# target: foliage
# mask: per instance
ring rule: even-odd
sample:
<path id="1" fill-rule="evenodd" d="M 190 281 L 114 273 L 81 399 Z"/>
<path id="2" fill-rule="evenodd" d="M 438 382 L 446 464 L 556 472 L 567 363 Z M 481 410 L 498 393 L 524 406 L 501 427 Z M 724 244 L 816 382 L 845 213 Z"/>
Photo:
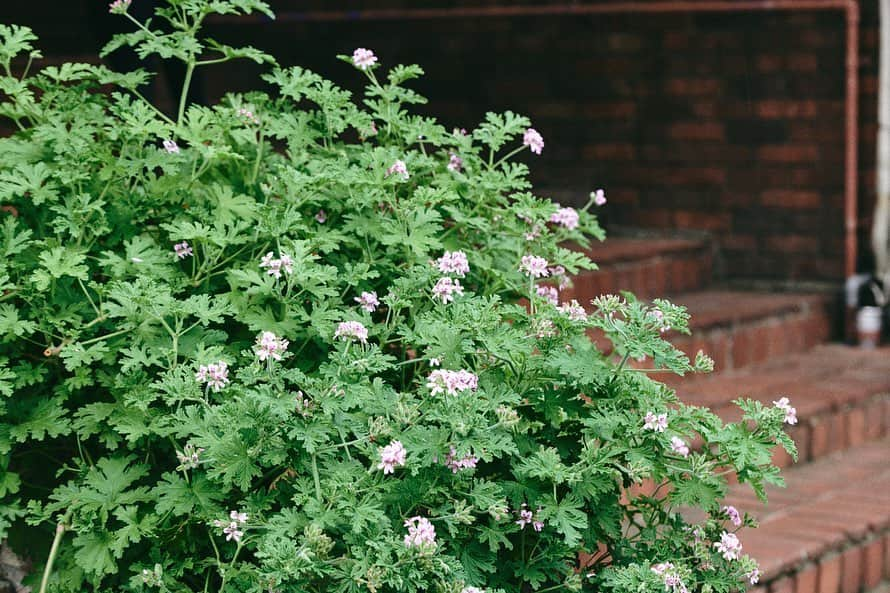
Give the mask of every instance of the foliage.
<path id="1" fill-rule="evenodd" d="M 116 73 L 97 65 L 65 64 L 18 76 L 12 66 L 37 55 L 28 28 L 0 26 L 1 112 L 19 131 L 0 142 L 0 429 L 0 536 L 47 562 L 48 591 L 406 592 L 475 590 L 718 591 L 737 590 L 755 565 L 748 557 L 730 558 L 714 543 L 735 529 L 720 506 L 730 471 L 763 495 L 763 483 L 781 481 L 769 457 L 776 442 L 794 450 L 781 428 L 785 411 L 742 400 L 743 422 L 726 425 L 706 409 L 686 406 L 650 373 L 710 370 L 707 356 L 691 361 L 662 338 L 664 328 L 687 332 L 686 312 L 664 300 L 643 304 L 630 295 L 601 297 L 587 310 L 549 300 L 558 283 L 594 264 L 577 248 L 604 236 L 589 208 L 573 211 L 531 194 L 527 166 L 512 157 L 536 144 L 524 116 L 491 114 L 469 134 L 409 111 L 424 100 L 406 85 L 423 73 L 417 66 L 396 66 L 381 79 L 377 63 L 353 60 L 369 81 L 360 99 L 310 71 L 275 67 L 273 59 L 252 48 L 233 48 L 199 37 L 201 21 L 211 13 L 268 11 L 260 0 L 170 0 L 153 21 L 110 43 L 185 62 L 186 70 L 241 57 L 274 64 L 264 78 L 276 91 L 232 94 L 212 108 L 182 103 L 175 118 L 163 114 L 139 95 L 146 72 Z M 591 327 L 605 332 L 615 349 L 603 353 L 587 337 Z M 686 506 L 706 511 L 695 523 L 679 513 Z M 127 18 L 127 2 L 117 1 L 112 9 Z"/>

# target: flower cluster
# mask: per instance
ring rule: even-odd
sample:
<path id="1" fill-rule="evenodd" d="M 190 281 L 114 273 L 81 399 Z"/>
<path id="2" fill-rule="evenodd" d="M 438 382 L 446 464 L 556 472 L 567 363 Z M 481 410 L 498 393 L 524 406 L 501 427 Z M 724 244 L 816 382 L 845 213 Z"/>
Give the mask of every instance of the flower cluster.
<path id="1" fill-rule="evenodd" d="M 532 153 L 540 155 L 544 147 L 544 142 L 543 138 L 539 132 L 532 128 L 528 128 L 523 135 L 523 145 L 528 147 Z"/>
<path id="2" fill-rule="evenodd" d="M 798 421 L 796 408 L 791 406 L 790 401 L 787 397 L 782 397 L 778 400 L 773 402 L 776 408 L 783 410 L 785 413 L 784 422 L 790 425 L 795 425 Z"/>
<path id="3" fill-rule="evenodd" d="M 219 392 L 230 382 L 228 376 L 228 367 L 227 363 L 223 361 L 206 365 L 201 365 L 195 375 L 195 379 L 200 383 L 204 383 L 215 392 Z"/>
<path id="4" fill-rule="evenodd" d="M 175 141 L 171 139 L 165 139 L 162 143 L 163 147 L 165 151 L 171 154 L 176 154 L 180 152 L 180 149 Z M 129 4 L 129 2 L 126 3 Z"/>
<path id="5" fill-rule="evenodd" d="M 643 428 L 646 430 L 651 430 L 657 432 L 664 432 L 668 425 L 667 414 L 663 413 L 657 415 L 650 411 L 645 414 Z"/>
<path id="6" fill-rule="evenodd" d="M 649 317 L 653 320 L 660 333 L 665 333 L 671 329 L 670 325 L 666 322 L 664 314 L 660 309 L 652 309 L 649 313 Z"/>
<path id="7" fill-rule="evenodd" d="M 724 531 L 721 535 L 721 540 L 713 544 L 719 553 L 728 561 L 737 560 L 740 556 L 742 548 L 742 545 L 738 538 L 735 534 Z"/>
<path id="8" fill-rule="evenodd" d="M 576 229 L 579 225 L 579 214 L 574 208 L 568 207 L 561 207 L 549 219 L 551 223 L 558 224 L 570 230 Z"/>
<path id="9" fill-rule="evenodd" d="M 406 520 L 403 525 L 409 530 L 404 539 L 404 545 L 409 548 L 416 547 L 422 549 L 432 548 L 436 546 L 436 532 L 434 526 L 428 519 L 419 516 L 415 516 Z"/>
<path id="10" fill-rule="evenodd" d="M 728 505 L 722 507 L 722 511 L 729 519 L 734 526 L 741 526 L 742 522 L 741 516 L 738 510 L 733 506 Z"/>
<path id="11" fill-rule="evenodd" d="M 148 587 L 159 587 L 163 582 L 163 572 L 161 564 L 155 564 L 153 569 L 143 569 L 141 572 L 141 581 Z"/>
<path id="12" fill-rule="evenodd" d="M 358 68 L 362 70 L 367 70 L 376 64 L 378 60 L 373 51 L 365 48 L 358 48 L 353 51 L 352 60 L 353 64 Z"/>
<path id="13" fill-rule="evenodd" d="M 479 461 L 477 457 L 469 453 L 460 458 L 457 457 L 457 451 L 452 445 L 448 454 L 445 459 L 445 465 L 455 473 L 465 469 L 472 469 L 476 467 Z"/>
<path id="14" fill-rule="evenodd" d="M 552 286 L 546 285 L 540 285 L 536 287 L 536 292 L 537 296 L 538 296 L 554 305 L 557 305 L 559 300 L 559 294 L 557 288 Z"/>
<path id="15" fill-rule="evenodd" d="M 127 11 L 130 5 L 132 0 L 115 0 L 109 4 L 109 12 L 113 14 L 121 14 Z"/>
<path id="16" fill-rule="evenodd" d="M 540 506 L 535 514 L 527 509 L 527 505 L 523 503 L 518 513 L 519 519 L 515 523 L 519 525 L 520 529 L 524 529 L 527 525 L 531 524 L 535 532 L 541 532 L 545 524 L 537 516 L 540 512 Z"/>
<path id="17" fill-rule="evenodd" d="M 321 209 L 315 214 L 314 219 L 320 224 L 324 224 L 327 220 L 327 214 L 325 210 Z"/>
<path id="18" fill-rule="evenodd" d="M 454 172 L 460 172 L 463 167 L 463 161 L 458 155 L 454 153 L 450 153 L 449 158 L 449 162 L 447 166 L 447 169 Z"/>
<path id="19" fill-rule="evenodd" d="M 248 521 L 248 514 L 232 510 L 230 512 L 228 520 L 214 520 L 213 525 L 222 529 L 222 534 L 225 535 L 226 541 L 232 541 L 239 542 L 244 535 L 243 528 L 244 524 Z"/>
<path id="20" fill-rule="evenodd" d="M 530 255 L 526 255 L 521 258 L 521 261 L 519 271 L 524 273 L 530 277 L 535 278 L 545 277 L 549 275 L 548 262 L 543 257 Z"/>
<path id="21" fill-rule="evenodd" d="M 283 272 L 289 275 L 293 272 L 293 260 L 287 255 L 283 253 L 277 258 L 274 257 L 274 253 L 270 251 L 262 257 L 259 267 L 265 269 L 267 274 L 276 278 L 281 278 Z"/>
<path id="22" fill-rule="evenodd" d="M 260 334 L 256 339 L 254 350 L 259 361 L 263 362 L 269 360 L 280 361 L 284 352 L 288 349 L 289 341 L 276 335 L 272 332 L 266 331 Z"/>
<path id="23" fill-rule="evenodd" d="M 175 244 L 173 248 L 175 255 L 177 259 L 182 260 L 193 255 L 193 249 L 186 240 L 182 242 Z"/>
<path id="24" fill-rule="evenodd" d="M 200 455 L 204 452 L 204 448 L 197 448 L 191 444 L 186 444 L 182 452 L 177 451 L 176 455 L 179 462 L 178 471 L 188 470 L 197 468 L 200 464 Z"/>
<path id="25" fill-rule="evenodd" d="M 689 447 L 685 441 L 679 437 L 675 436 L 671 438 L 671 447 L 672 451 L 680 455 L 685 458 L 689 455 L 690 451 Z"/>
<path id="26" fill-rule="evenodd" d="M 563 314 L 567 316 L 571 321 L 582 322 L 587 320 L 587 314 L 584 308 L 573 298 L 569 303 L 565 303 L 557 308 Z"/>
<path id="27" fill-rule="evenodd" d="M 373 291 L 369 292 L 362 292 L 360 296 L 354 299 L 361 307 L 363 309 L 368 312 L 374 312 L 380 303 L 376 292 Z"/>
<path id="28" fill-rule="evenodd" d="M 681 579 L 679 572 L 673 564 L 669 562 L 663 562 L 655 565 L 651 567 L 651 571 L 662 578 L 666 591 L 671 591 L 675 593 L 688 593 L 688 589 Z"/>
<path id="29" fill-rule="evenodd" d="M 460 277 L 464 277 L 469 273 L 470 268 L 466 254 L 462 251 L 447 252 L 447 250 L 435 263 L 438 270 L 444 274 L 454 274 Z"/>
<path id="30" fill-rule="evenodd" d="M 461 285 L 459 280 L 448 277 L 441 277 L 432 289 L 433 298 L 437 299 L 446 304 L 454 300 L 455 295 L 463 295 L 463 288 Z"/>
<path id="31" fill-rule="evenodd" d="M 355 321 L 346 321 L 338 324 L 338 326 L 334 334 L 335 339 L 339 338 L 344 341 L 351 340 L 356 340 L 362 343 L 367 343 L 368 335 L 368 330 L 361 322 Z"/>
<path id="32" fill-rule="evenodd" d="M 607 201 L 605 195 L 604 189 L 598 189 L 593 192 L 592 191 L 590 196 L 593 201 L 597 206 L 601 206 L 605 205 Z"/>
<path id="33" fill-rule="evenodd" d="M 390 444 L 380 449 L 380 462 L 376 468 L 383 470 L 384 475 L 394 473 L 394 468 L 398 466 L 400 467 L 405 465 L 406 457 L 406 450 L 401 442 L 397 440 L 390 443 Z"/>
<path id="34" fill-rule="evenodd" d="M 478 387 L 478 376 L 471 372 L 466 370 L 453 371 L 442 369 L 438 369 L 429 374 L 427 381 L 427 386 L 430 390 L 432 395 L 437 395 L 444 392 L 450 395 L 456 395 L 464 391 L 469 390 L 475 391 Z"/>
<path id="35" fill-rule="evenodd" d="M 259 120 L 251 110 L 244 108 L 239 108 L 238 111 L 238 115 L 244 119 L 249 123 L 254 124 L 258 124 Z"/>
<path id="36" fill-rule="evenodd" d="M 407 169 L 406 163 L 401 160 L 397 160 L 387 169 L 386 174 L 387 177 L 391 176 L 395 174 L 399 176 L 402 180 L 406 180 L 410 178 L 410 175 Z"/>

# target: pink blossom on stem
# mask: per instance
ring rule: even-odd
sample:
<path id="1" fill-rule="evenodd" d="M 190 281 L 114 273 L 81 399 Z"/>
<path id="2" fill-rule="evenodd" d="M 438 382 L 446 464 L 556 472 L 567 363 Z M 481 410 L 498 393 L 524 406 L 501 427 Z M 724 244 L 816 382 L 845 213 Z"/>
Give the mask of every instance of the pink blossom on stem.
<path id="1" fill-rule="evenodd" d="M 754 585 L 758 583 L 760 579 L 760 569 L 756 567 L 750 571 L 746 576 L 750 584 Z"/>
<path id="2" fill-rule="evenodd" d="M 568 316 L 571 321 L 581 322 L 582 321 L 586 321 L 587 317 L 586 311 L 584 309 L 577 301 L 573 299 L 568 303 L 561 305 L 558 309 L 561 313 Z"/>
<path id="3" fill-rule="evenodd" d="M 647 430 L 651 430 L 655 432 L 664 432 L 668 426 L 667 415 L 665 413 L 657 415 L 650 411 L 646 413 L 644 420 L 644 424 L 643 428 Z"/>
<path id="4" fill-rule="evenodd" d="M 441 257 L 436 260 L 436 267 L 444 274 L 452 273 L 460 277 L 465 277 L 470 270 L 470 268 L 466 254 L 462 251 L 458 250 L 453 252 L 446 251 Z"/>
<path id="5" fill-rule="evenodd" d="M 201 365 L 195 375 L 196 380 L 200 383 L 205 383 L 215 392 L 219 392 L 230 382 L 228 378 L 228 368 L 227 363 L 223 361 L 206 365 Z"/>
<path id="6" fill-rule="evenodd" d="M 131 4 L 131 0 L 115 0 L 109 4 L 109 12 L 115 14 L 121 14 L 127 11 L 127 10 Z"/>
<path id="7" fill-rule="evenodd" d="M 528 128 L 523 135 L 523 145 L 528 146 L 532 153 L 540 155 L 542 152 L 544 145 L 543 137 L 533 128 Z"/>
<path id="8" fill-rule="evenodd" d="M 401 160 L 397 160 L 386 170 L 386 176 L 388 177 L 394 174 L 398 174 L 403 180 L 407 180 L 410 176 L 408 172 L 407 167 L 405 162 Z"/>
<path id="9" fill-rule="evenodd" d="M 724 531 L 721 536 L 721 540 L 713 544 L 718 551 L 727 561 L 737 560 L 739 557 L 742 549 L 742 545 L 738 538 L 735 534 Z"/>
<path id="10" fill-rule="evenodd" d="M 742 522 L 742 519 L 738 510 L 733 506 L 723 506 L 722 511 L 729 519 L 734 526 L 741 526 Z"/>
<path id="11" fill-rule="evenodd" d="M 546 285 L 541 285 L 536 287 L 536 292 L 537 296 L 538 296 L 554 305 L 557 305 L 559 300 L 559 296 L 557 288 L 552 286 Z"/>
<path id="12" fill-rule="evenodd" d="M 281 278 L 283 272 L 290 275 L 293 271 L 293 260 L 288 255 L 281 253 L 278 259 L 274 257 L 274 253 L 270 251 L 262 257 L 259 267 L 266 270 L 267 274 L 277 279 Z"/>
<path id="13" fill-rule="evenodd" d="M 362 292 L 360 296 L 354 299 L 361 307 L 363 309 L 368 312 L 374 312 L 379 305 L 380 304 L 376 292 L 372 291 L 370 292 Z"/>
<path id="14" fill-rule="evenodd" d="M 672 451 L 680 455 L 685 458 L 688 457 L 690 450 L 688 446 L 684 440 L 676 436 L 671 438 L 671 447 Z"/>
<path id="15" fill-rule="evenodd" d="M 173 248 L 176 257 L 180 260 L 184 259 L 193 255 L 193 249 L 186 240 L 182 242 L 175 244 Z"/>
<path id="16" fill-rule="evenodd" d="M 437 395 L 441 393 L 446 393 L 449 395 L 456 395 L 464 391 L 469 390 L 475 391 L 478 387 L 478 376 L 471 372 L 466 370 L 455 371 L 443 369 L 436 369 L 429 374 L 427 381 L 427 386 L 430 390 L 432 395 Z"/>
<path id="17" fill-rule="evenodd" d="M 576 229 L 579 225 L 579 213 L 573 208 L 570 207 L 561 208 L 549 218 L 550 222 L 560 225 L 570 230 Z"/>
<path id="18" fill-rule="evenodd" d="M 365 48 L 358 48 L 353 52 L 352 59 L 353 64 L 358 68 L 362 70 L 366 70 L 375 65 L 378 61 L 373 51 Z"/>
<path id="19" fill-rule="evenodd" d="M 388 445 L 380 450 L 380 456 L 381 460 L 377 468 L 383 470 L 384 475 L 389 474 L 393 474 L 395 466 L 404 466 L 406 459 L 406 450 L 400 441 L 393 441 Z"/>
<path id="20" fill-rule="evenodd" d="M 327 221 L 327 216 L 325 210 L 321 209 L 315 214 L 314 218 L 319 224 L 323 224 Z"/>
<path id="21" fill-rule="evenodd" d="M 454 153 L 450 153 L 447 169 L 456 172 L 460 172 L 463 167 L 463 160 L 458 156 Z"/>
<path id="22" fill-rule="evenodd" d="M 529 276 L 535 278 L 545 277 L 549 275 L 548 264 L 547 260 L 538 256 L 526 255 L 522 257 L 519 271 L 524 273 Z"/>
<path id="23" fill-rule="evenodd" d="M 460 458 L 456 457 L 457 452 L 455 447 L 451 446 L 448 455 L 446 456 L 444 464 L 455 473 L 465 469 L 471 469 L 476 468 L 478 462 L 478 458 L 469 453 Z"/>
<path id="24" fill-rule="evenodd" d="M 244 108 L 239 108 L 238 111 L 238 115 L 245 119 L 250 123 L 254 124 L 258 124 L 259 120 L 251 110 Z"/>
<path id="25" fill-rule="evenodd" d="M 435 298 L 446 304 L 454 300 L 455 295 L 463 295 L 463 288 L 460 283 L 459 280 L 448 277 L 443 277 L 438 280 L 432 291 L 434 300 Z"/>
<path id="26" fill-rule="evenodd" d="M 344 341 L 351 340 L 356 340 L 364 344 L 367 342 L 368 334 L 367 328 L 361 323 L 357 321 L 346 321 L 338 324 L 337 330 L 335 331 L 334 338 L 338 338 Z"/>
<path id="27" fill-rule="evenodd" d="M 271 360 L 280 361 L 289 344 L 288 340 L 279 337 L 272 332 L 264 331 L 256 339 L 254 350 L 260 362 Z"/>
<path id="28" fill-rule="evenodd" d="M 649 315 L 654 321 L 658 327 L 660 333 L 665 333 L 671 329 L 670 325 L 666 323 L 664 314 L 661 310 L 657 309 L 652 309 L 649 313 Z"/>
<path id="29" fill-rule="evenodd" d="M 175 154 L 180 152 L 180 148 L 178 146 L 176 142 L 170 139 L 165 139 L 162 143 L 163 147 L 168 153 Z"/>
<path id="30" fill-rule="evenodd" d="M 431 548 L 436 546 L 436 534 L 434 526 L 427 518 L 416 516 L 406 520 L 404 524 L 408 531 L 404 538 L 404 545 L 409 548 L 413 547 L 424 548 Z"/>
<path id="31" fill-rule="evenodd" d="M 790 425 L 794 425 L 798 423 L 796 408 L 791 406 L 790 401 L 787 397 L 783 397 L 778 400 L 773 402 L 776 408 L 783 410 L 785 413 L 784 422 Z"/>
<path id="32" fill-rule="evenodd" d="M 607 201 L 605 195 L 604 189 L 598 189 L 590 194 L 594 202 L 597 206 L 601 206 L 605 205 Z"/>

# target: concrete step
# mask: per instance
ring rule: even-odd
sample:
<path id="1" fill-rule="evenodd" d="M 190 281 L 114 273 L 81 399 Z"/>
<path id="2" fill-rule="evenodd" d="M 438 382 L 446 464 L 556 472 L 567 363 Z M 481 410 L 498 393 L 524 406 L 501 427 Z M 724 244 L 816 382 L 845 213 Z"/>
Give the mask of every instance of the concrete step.
<path id="1" fill-rule="evenodd" d="M 835 452 L 846 450 L 890 435 L 890 348 L 868 350 L 838 344 L 819 346 L 808 352 L 777 358 L 742 369 L 687 380 L 678 386 L 678 395 L 686 403 L 708 407 L 726 420 L 739 420 L 739 409 L 730 402 L 739 397 L 750 397 L 768 404 L 782 396 L 788 396 L 798 413 L 798 424 L 789 431 L 798 448 L 801 462 L 820 459 Z M 775 462 L 784 468 L 792 462 L 783 451 L 777 451 Z M 884 464 L 890 466 L 890 450 Z"/>
<path id="2" fill-rule="evenodd" d="M 611 237 L 603 243 L 594 245 L 587 253 L 601 269 L 580 274 L 573 279 L 574 287 L 564 290 L 562 296 L 563 300 L 575 299 L 584 304 L 602 294 L 618 294 L 622 291 L 630 291 L 643 300 L 700 289 L 711 283 L 713 259 L 711 242 L 705 239 L 667 238 L 633 238 Z"/>
<path id="3" fill-rule="evenodd" d="M 753 530 L 743 530 L 739 535 L 744 551 L 759 561 L 763 573 L 761 584 L 751 591 L 763 593 L 857 593 L 878 587 L 884 579 L 890 578 L 890 447 L 890 440 L 884 439 L 859 446 L 786 471 L 787 489 L 767 487 L 770 500 L 766 506 L 758 502 L 747 486 L 733 486 L 726 502 L 759 518 L 760 528 Z"/>

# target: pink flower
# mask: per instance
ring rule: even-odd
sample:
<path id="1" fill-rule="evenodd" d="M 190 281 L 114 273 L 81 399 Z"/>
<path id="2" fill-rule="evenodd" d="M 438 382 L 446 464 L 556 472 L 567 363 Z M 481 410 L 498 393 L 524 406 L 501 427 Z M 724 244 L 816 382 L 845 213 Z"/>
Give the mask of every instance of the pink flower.
<path id="1" fill-rule="evenodd" d="M 664 432 L 668 425 L 667 414 L 662 414 L 656 415 L 650 411 L 646 413 L 644 420 L 644 424 L 643 428 L 647 430 L 652 430 L 656 432 Z"/>
<path id="2" fill-rule="evenodd" d="M 214 520 L 213 523 L 217 528 L 222 528 L 222 532 L 226 537 L 226 541 L 233 541 L 239 542 L 245 533 L 239 528 L 248 520 L 248 515 L 234 510 L 230 512 L 229 520 Z"/>
<path id="3" fill-rule="evenodd" d="M 279 337 L 271 332 L 266 331 L 257 337 L 254 349 L 259 361 L 273 360 L 280 361 L 289 344 L 288 340 Z"/>
<path id="4" fill-rule="evenodd" d="M 278 279 L 282 277 L 282 270 L 289 275 L 293 272 L 293 260 L 287 254 L 280 254 L 279 258 L 274 258 L 274 253 L 270 251 L 266 255 L 262 257 L 259 267 L 267 270 L 267 274 Z"/>
<path id="5" fill-rule="evenodd" d="M 573 208 L 568 207 L 564 208 L 561 208 L 550 217 L 550 222 L 558 224 L 570 230 L 576 229 L 579 225 L 579 213 Z"/>
<path id="6" fill-rule="evenodd" d="M 577 301 L 573 299 L 569 303 L 561 305 L 558 309 L 561 313 L 568 316 L 571 321 L 581 322 L 586 321 L 587 317 L 586 311 L 584 309 Z"/>
<path id="7" fill-rule="evenodd" d="M 649 312 L 649 316 L 653 319 L 655 323 L 658 327 L 660 333 L 665 333 L 671 329 L 670 325 L 667 324 L 665 320 L 664 314 L 661 310 L 657 309 L 653 309 Z"/>
<path id="8" fill-rule="evenodd" d="M 675 436 L 671 438 L 671 447 L 672 451 L 680 455 L 685 458 L 688 457 L 690 450 L 688 446 L 685 441 L 678 437 Z"/>
<path id="9" fill-rule="evenodd" d="M 758 583 L 760 579 L 760 569 L 755 567 L 746 575 L 751 585 L 754 585 Z"/>
<path id="10" fill-rule="evenodd" d="M 450 153 L 449 162 L 447 166 L 448 170 L 456 172 L 460 172 L 463 167 L 463 160 L 454 153 Z"/>
<path id="11" fill-rule="evenodd" d="M 478 387 L 478 376 L 471 372 L 464 370 L 454 371 L 442 369 L 436 369 L 429 374 L 426 387 L 430 389 L 432 395 L 437 395 L 444 392 L 450 395 L 456 395 L 461 392 L 468 390 L 476 391 Z"/>
<path id="12" fill-rule="evenodd" d="M 478 463 L 478 458 L 469 453 L 465 454 L 461 459 L 456 458 L 456 450 L 452 445 L 447 456 L 446 456 L 444 464 L 455 473 L 465 469 L 475 469 Z"/>
<path id="13" fill-rule="evenodd" d="M 204 448 L 197 448 L 190 444 L 186 444 L 182 452 L 176 451 L 177 458 L 180 464 L 176 469 L 180 471 L 197 468 L 201 464 L 200 455 L 204 452 Z"/>
<path id="14" fill-rule="evenodd" d="M 115 0 L 109 4 L 109 12 L 115 14 L 121 14 L 127 11 L 131 3 L 131 0 Z"/>
<path id="15" fill-rule="evenodd" d="M 372 291 L 373 292 L 362 292 L 360 296 L 354 299 L 361 307 L 363 309 L 368 312 L 374 312 L 379 305 L 379 301 L 376 292 Z"/>
<path id="16" fill-rule="evenodd" d="M 535 278 L 545 277 L 549 275 L 548 264 L 547 260 L 538 256 L 526 255 L 522 257 L 519 271 L 524 273 L 529 276 Z"/>
<path id="17" fill-rule="evenodd" d="M 403 180 L 407 180 L 410 176 L 408 172 L 407 167 L 404 161 L 400 160 L 396 160 L 386 171 L 386 177 L 390 176 L 394 174 L 398 174 Z"/>
<path id="18" fill-rule="evenodd" d="M 314 218 L 319 224 L 323 224 L 327 221 L 327 216 L 325 210 L 321 209 L 315 214 Z"/>
<path id="19" fill-rule="evenodd" d="M 436 260 L 436 265 L 440 272 L 444 274 L 452 273 L 460 277 L 465 277 L 470 270 L 466 254 L 462 251 L 458 250 L 453 252 L 445 252 L 440 258 Z"/>
<path id="20" fill-rule="evenodd" d="M 546 285 L 541 285 L 536 288 L 536 292 L 537 296 L 538 296 L 554 305 L 557 305 L 559 300 L 558 290 L 555 287 Z"/>
<path id="21" fill-rule="evenodd" d="M 393 441 L 388 445 L 380 450 L 380 456 L 381 460 L 377 468 L 383 470 L 384 475 L 389 474 L 393 474 L 395 466 L 404 466 L 406 458 L 406 450 L 400 441 Z"/>
<path id="22" fill-rule="evenodd" d="M 737 509 L 733 506 L 723 506 L 722 509 L 723 513 L 727 515 L 732 524 L 736 526 L 741 526 L 742 522 L 741 516 Z"/>
<path id="23" fill-rule="evenodd" d="M 219 392 L 230 382 L 228 378 L 228 370 L 227 363 L 223 361 L 206 365 L 201 365 L 195 375 L 196 380 L 200 383 L 205 383 L 215 392 Z"/>
<path id="24" fill-rule="evenodd" d="M 463 295 L 463 288 L 460 283 L 459 280 L 448 277 L 440 278 L 432 290 L 433 298 L 437 299 L 446 304 L 454 300 L 454 295 Z"/>
<path id="25" fill-rule="evenodd" d="M 366 70 L 375 65 L 378 61 L 373 51 L 363 48 L 358 48 L 353 52 L 352 59 L 353 64 L 358 68 L 362 70 Z"/>
<path id="26" fill-rule="evenodd" d="M 338 327 L 334 335 L 334 339 L 339 338 L 344 341 L 350 340 L 356 340 L 362 343 L 367 343 L 368 331 L 366 327 L 361 323 L 357 321 L 346 321 L 338 324 Z"/>
<path id="27" fill-rule="evenodd" d="M 544 146 L 544 141 L 542 136 L 534 128 L 528 128 L 523 135 L 523 145 L 528 146 L 532 153 L 540 155 Z"/>
<path id="28" fill-rule="evenodd" d="M 725 531 L 721 534 L 721 541 L 713 544 L 726 560 L 730 561 L 738 559 L 742 550 L 742 546 L 736 535 Z"/>
<path id="29" fill-rule="evenodd" d="M 165 139 L 162 143 L 164 148 L 168 153 L 175 154 L 180 152 L 180 148 L 178 146 L 176 142 L 170 139 Z M 125 3 L 129 6 L 129 1 Z"/>
<path id="30" fill-rule="evenodd" d="M 783 410 L 785 413 L 784 422 L 790 425 L 794 425 L 798 423 L 796 409 L 790 405 L 790 401 L 787 397 L 783 397 L 776 401 L 773 402 L 776 408 Z"/>
<path id="31" fill-rule="evenodd" d="M 520 529 L 524 529 L 526 525 L 531 524 L 536 533 L 542 531 L 544 524 L 537 516 L 541 510 L 540 506 L 535 514 L 526 508 L 527 504 L 523 503 L 519 512 L 519 519 L 515 523 L 520 526 Z"/>
<path id="32" fill-rule="evenodd" d="M 235 509 L 230 512 L 230 519 L 240 524 L 246 523 L 248 519 L 248 515 L 245 513 L 236 511 Z"/>
<path id="33" fill-rule="evenodd" d="M 238 111 L 238 115 L 245 119 L 250 123 L 258 125 L 259 121 L 252 111 L 245 108 L 239 108 Z"/>
<path id="34" fill-rule="evenodd" d="M 182 242 L 175 244 L 173 248 L 177 259 L 181 260 L 193 255 L 193 250 L 186 240 Z"/>
<path id="35" fill-rule="evenodd" d="M 404 545 L 409 548 L 414 547 L 422 548 L 435 547 L 436 543 L 436 534 L 434 526 L 427 518 L 416 516 L 406 520 L 404 526 L 408 528 L 408 533 L 404 539 Z"/>
<path id="36" fill-rule="evenodd" d="M 604 190 L 598 189 L 594 192 L 592 192 L 591 196 L 594 202 L 597 206 L 601 206 L 605 205 L 607 201 L 605 195 Z"/>

